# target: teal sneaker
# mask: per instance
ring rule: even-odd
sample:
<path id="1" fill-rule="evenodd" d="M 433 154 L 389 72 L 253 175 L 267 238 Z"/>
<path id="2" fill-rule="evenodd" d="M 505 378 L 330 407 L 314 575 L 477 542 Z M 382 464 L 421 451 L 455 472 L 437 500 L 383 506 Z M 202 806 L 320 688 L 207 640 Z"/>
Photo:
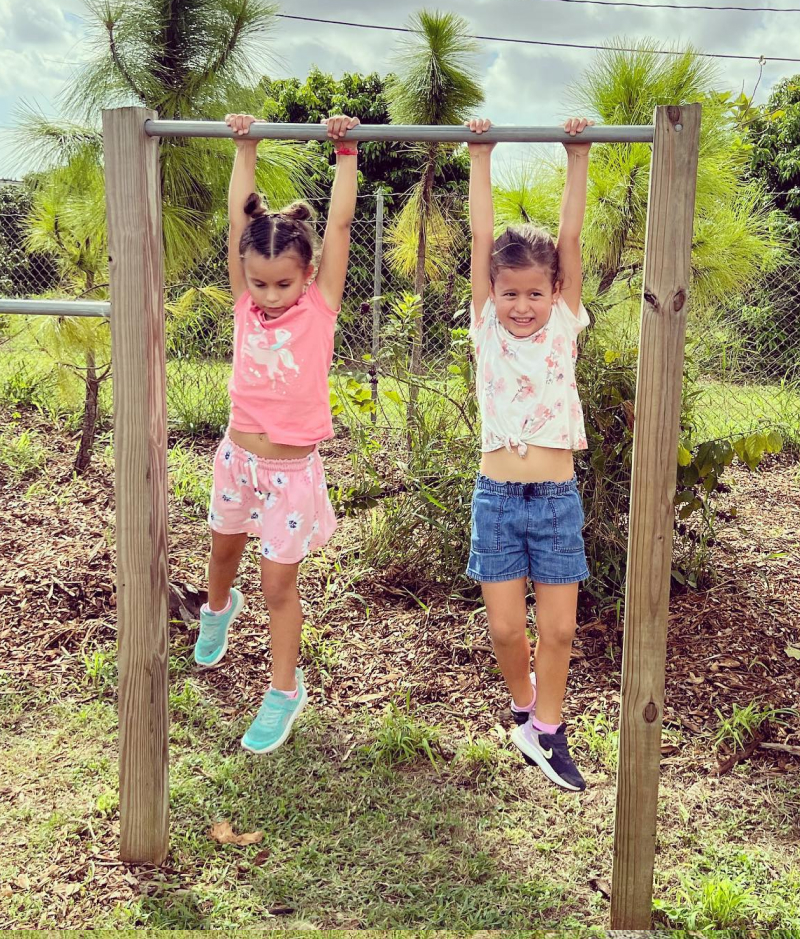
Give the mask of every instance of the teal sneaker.
<path id="1" fill-rule="evenodd" d="M 195 661 L 200 667 L 209 668 L 216 666 L 223 659 L 228 647 L 228 631 L 231 625 L 244 609 L 244 599 L 242 593 L 235 588 L 231 588 L 231 605 L 227 612 L 219 614 L 214 614 L 201 610 L 199 636 L 194 648 L 194 655 Z"/>
<path id="2" fill-rule="evenodd" d="M 255 719 L 242 738 L 241 745 L 244 749 L 257 754 L 264 754 L 274 751 L 288 738 L 294 722 L 307 704 L 308 696 L 304 686 L 302 669 L 297 668 L 295 672 L 298 692 L 297 697 L 293 699 L 271 688 L 267 692 Z"/>

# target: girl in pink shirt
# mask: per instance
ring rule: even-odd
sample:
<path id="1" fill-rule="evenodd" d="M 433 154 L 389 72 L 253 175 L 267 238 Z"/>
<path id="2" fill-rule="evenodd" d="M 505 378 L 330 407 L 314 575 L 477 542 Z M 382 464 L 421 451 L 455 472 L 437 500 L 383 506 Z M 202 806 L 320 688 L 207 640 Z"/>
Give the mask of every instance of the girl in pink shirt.
<path id="1" fill-rule="evenodd" d="M 315 265 L 315 238 L 308 221 L 312 213 L 305 203 L 296 203 L 278 212 L 268 211 L 254 192 L 257 140 L 245 138 L 255 117 L 232 114 L 225 121 L 235 130 L 237 151 L 229 191 L 229 273 L 234 302 L 234 361 L 229 386 L 231 407 L 229 427 L 215 455 L 213 485 L 209 515 L 212 540 L 207 604 L 203 607 L 194 660 L 203 667 L 218 666 L 227 649 L 229 628 L 244 608 L 243 594 L 232 586 L 249 535 L 259 536 L 261 547 L 261 585 L 269 613 L 273 666 L 272 682 L 256 717 L 242 739 L 242 747 L 256 753 L 271 752 L 283 743 L 307 701 L 302 672 L 297 666 L 303 616 L 297 586 L 298 568 L 305 555 L 329 541 L 336 524 L 317 447 L 319 442 L 333 436 L 328 387 L 335 327 L 346 276 L 357 185 L 357 146 L 341 140 L 359 119 L 340 115 L 326 120 L 329 137 L 336 142 L 337 166 L 319 264 Z"/>

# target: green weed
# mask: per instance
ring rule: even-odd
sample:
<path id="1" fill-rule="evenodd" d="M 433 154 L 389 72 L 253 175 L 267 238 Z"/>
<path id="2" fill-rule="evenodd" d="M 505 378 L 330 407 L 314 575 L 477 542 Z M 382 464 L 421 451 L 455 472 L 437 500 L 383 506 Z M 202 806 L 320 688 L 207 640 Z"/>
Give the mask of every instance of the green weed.
<path id="1" fill-rule="evenodd" d="M 13 431 L 0 434 L 0 463 L 6 467 L 12 480 L 18 481 L 30 474 L 40 470 L 46 465 L 46 450 L 37 431 L 27 429 L 15 434 Z"/>
<path id="2" fill-rule="evenodd" d="M 471 776 L 486 776 L 493 775 L 499 766 L 499 752 L 496 744 L 492 739 L 475 737 L 467 730 L 466 739 L 458 748 L 456 754 L 456 763 L 464 768 Z"/>
<path id="3" fill-rule="evenodd" d="M 176 500 L 192 509 L 194 514 L 203 514 L 208 506 L 211 487 L 211 473 L 209 461 L 201 458 L 190 448 L 185 448 L 180 444 L 175 444 L 168 452 L 168 473 L 171 493 Z"/>
<path id="4" fill-rule="evenodd" d="M 439 742 L 441 733 L 438 728 L 416 720 L 410 713 L 410 693 L 407 693 L 403 708 L 399 707 L 396 702 L 391 702 L 385 712 L 378 728 L 375 740 L 368 748 L 369 753 L 374 762 L 389 765 L 395 765 L 415 762 L 421 757 L 426 757 L 434 766 L 439 752 Z"/>
<path id="5" fill-rule="evenodd" d="M 115 652 L 108 650 L 95 649 L 90 655 L 84 655 L 83 659 L 87 683 L 102 694 L 114 693 L 117 682 L 117 664 Z"/>
<path id="6" fill-rule="evenodd" d="M 738 879 L 710 876 L 693 883 L 684 877 L 675 902 L 654 899 L 654 909 L 661 914 L 670 926 L 691 929 L 714 928 L 737 928 L 755 925 L 759 904 L 752 891 Z"/>
<path id="7" fill-rule="evenodd" d="M 761 707 L 757 701 L 753 701 L 744 708 L 734 703 L 732 707 L 732 715 L 726 719 L 718 708 L 714 710 L 721 722 L 714 733 L 713 742 L 715 751 L 725 746 L 735 750 L 741 749 L 752 739 L 764 723 L 768 721 L 774 721 L 781 722 L 781 715 L 789 712 L 767 707 Z"/>
<path id="8" fill-rule="evenodd" d="M 316 627 L 310 624 L 304 624 L 301 636 L 301 656 L 306 662 L 316 667 L 317 671 L 329 677 L 340 661 L 341 655 L 342 641 L 328 637 L 330 630 L 325 626 Z"/>
<path id="9" fill-rule="evenodd" d="M 604 713 L 598 712 L 594 714 L 579 714 L 574 721 L 574 738 L 576 745 L 582 747 L 610 773 L 616 772 L 618 759 L 619 734 L 610 718 Z"/>

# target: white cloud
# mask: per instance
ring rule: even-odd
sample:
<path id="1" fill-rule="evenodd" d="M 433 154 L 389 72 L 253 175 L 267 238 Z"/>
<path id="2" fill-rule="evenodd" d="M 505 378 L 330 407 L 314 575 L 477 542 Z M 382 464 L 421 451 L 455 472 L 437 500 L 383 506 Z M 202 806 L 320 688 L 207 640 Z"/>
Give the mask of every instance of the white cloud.
<path id="1" fill-rule="evenodd" d="M 79 27 L 75 20 L 68 18 L 62 5 L 52 0 L 27 0 L 23 3 L 18 0 L 0 0 L 0 47 L 5 50 L 16 48 L 25 50 L 33 47 L 50 50 L 62 51 L 79 37 Z"/>
<path id="2" fill-rule="evenodd" d="M 653 37 L 665 42 L 690 42 L 707 52 L 800 56 L 800 17 L 782 14 L 687 11 L 590 6 L 538 0 L 439 0 L 430 6 L 463 14 L 476 33 L 549 41 L 600 44 L 625 36 L 632 38 Z M 8 125 L 16 101 L 34 98 L 48 114 L 57 115 L 59 93 L 69 81 L 71 68 L 88 56 L 87 11 L 81 0 L 0 0 L 0 125 Z M 566 116 L 566 91 L 592 60 L 593 52 L 483 41 L 480 63 L 487 98 L 483 111 L 498 123 L 552 124 Z M 280 19 L 273 44 L 278 61 L 264 65 L 268 74 L 305 76 L 313 64 L 338 76 L 344 71 L 388 72 L 400 34 Z M 425 5 L 422 0 L 395 0 L 390 6 L 370 0 L 345 0 L 332 7 L 328 0 L 305 0 L 302 9 L 286 2 L 282 10 L 312 17 L 404 26 L 412 13 Z M 751 94 L 759 75 L 757 62 L 719 61 L 720 87 Z M 800 73 L 800 63 L 769 63 L 764 69 L 756 100 L 765 101 L 772 86 L 784 76 Z M 9 163 L 0 157 L 0 176 L 9 175 Z M 750 6 L 761 0 L 748 0 Z"/>

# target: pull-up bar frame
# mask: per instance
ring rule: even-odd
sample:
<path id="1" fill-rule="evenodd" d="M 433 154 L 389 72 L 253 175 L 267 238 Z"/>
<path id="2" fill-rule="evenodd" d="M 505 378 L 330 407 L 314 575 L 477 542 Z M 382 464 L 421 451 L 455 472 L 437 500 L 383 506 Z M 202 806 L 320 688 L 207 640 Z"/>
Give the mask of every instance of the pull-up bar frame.
<path id="1" fill-rule="evenodd" d="M 565 132 L 563 127 L 498 125 L 478 135 L 461 125 L 359 125 L 345 133 L 344 140 L 359 141 L 462 143 L 479 141 L 483 143 L 513 142 L 518 143 L 566 143 L 577 140 Z M 155 120 L 145 121 L 145 132 L 151 137 L 181 137 L 274 139 L 304 141 L 325 141 L 330 139 L 324 126 L 315 124 L 255 122 L 246 135 L 239 135 L 223 122 L 184 120 Z M 582 142 L 599 143 L 653 143 L 654 125 L 604 125 L 586 127 L 579 137 Z"/>
<path id="2" fill-rule="evenodd" d="M 85 301 L 0 301 L 0 313 L 110 316 L 114 370 L 115 481 L 117 510 L 117 576 L 121 858 L 131 862 L 161 864 L 168 851 L 169 807 L 168 770 L 168 589 L 167 432 L 159 136 L 235 137 L 222 122 L 159 121 L 155 112 L 133 106 L 103 111 L 111 304 Z M 651 922 L 652 893 L 677 452 L 693 216 L 699 144 L 700 105 L 657 107 L 652 127 L 588 127 L 581 136 L 582 141 L 622 143 L 653 142 L 646 237 L 632 472 L 611 915 L 612 929 L 649 929 Z M 358 126 L 345 139 L 462 142 L 479 138 L 463 127 Z M 484 142 L 570 142 L 562 128 L 496 127 L 479 137 Z M 322 125 L 257 123 L 250 131 L 252 138 L 326 140 Z"/>
<path id="3" fill-rule="evenodd" d="M 64 300 L 32 300 L 0 298 L 0 314 L 47 315 L 59 316 L 110 317 L 111 303 L 102 301 Z"/>

